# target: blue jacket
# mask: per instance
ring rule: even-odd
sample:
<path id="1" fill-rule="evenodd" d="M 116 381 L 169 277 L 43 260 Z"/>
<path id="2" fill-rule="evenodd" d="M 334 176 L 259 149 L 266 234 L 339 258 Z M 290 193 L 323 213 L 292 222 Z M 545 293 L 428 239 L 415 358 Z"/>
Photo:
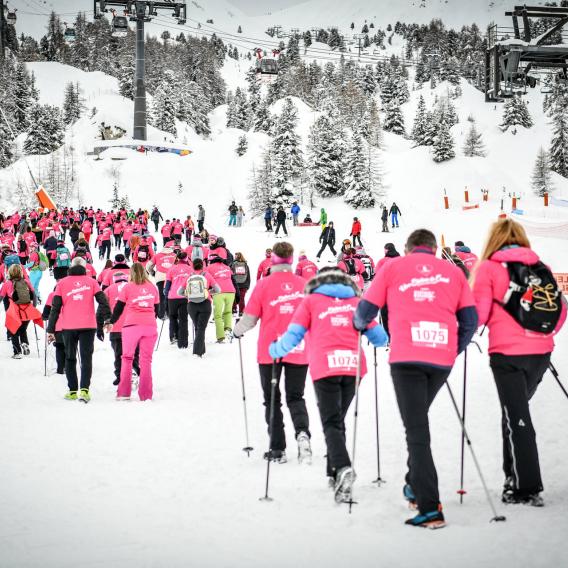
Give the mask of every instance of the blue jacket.
<path id="1" fill-rule="evenodd" d="M 300 209 L 299 205 L 296 204 L 291 207 L 291 214 L 293 215 L 297 215 L 300 213 Z"/>
<path id="2" fill-rule="evenodd" d="M 265 210 L 264 219 L 272 219 L 272 210 L 271 208 L 268 208 Z"/>

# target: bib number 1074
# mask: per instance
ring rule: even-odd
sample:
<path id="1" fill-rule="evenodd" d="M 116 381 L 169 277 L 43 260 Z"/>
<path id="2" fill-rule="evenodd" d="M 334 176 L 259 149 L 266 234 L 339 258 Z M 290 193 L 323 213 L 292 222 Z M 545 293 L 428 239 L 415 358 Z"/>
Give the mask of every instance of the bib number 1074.
<path id="1" fill-rule="evenodd" d="M 437 322 L 432 322 L 422 321 L 420 322 L 415 322 L 411 324 L 411 334 L 413 344 L 418 346 L 435 348 L 439 346 L 448 346 L 448 326 Z"/>

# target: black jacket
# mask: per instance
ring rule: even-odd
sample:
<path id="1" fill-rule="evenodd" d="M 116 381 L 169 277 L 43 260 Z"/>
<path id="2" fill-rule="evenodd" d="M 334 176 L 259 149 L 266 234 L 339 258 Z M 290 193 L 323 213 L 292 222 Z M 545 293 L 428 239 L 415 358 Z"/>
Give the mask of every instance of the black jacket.
<path id="1" fill-rule="evenodd" d="M 335 231 L 334 227 L 332 227 L 328 225 L 322 232 L 319 239 L 320 242 L 323 243 L 329 244 L 333 246 L 335 244 L 336 240 Z"/>
<path id="2" fill-rule="evenodd" d="M 282 223 L 286 221 L 286 212 L 283 210 L 281 210 L 277 212 L 276 218 L 277 222 Z"/>
<path id="3" fill-rule="evenodd" d="M 389 214 L 391 214 L 402 215 L 400 210 L 396 204 L 393 204 L 390 209 Z"/>
<path id="4" fill-rule="evenodd" d="M 52 251 L 57 249 L 57 239 L 54 237 L 50 237 L 48 238 L 47 238 L 44 244 L 44 248 L 46 252 Z"/>

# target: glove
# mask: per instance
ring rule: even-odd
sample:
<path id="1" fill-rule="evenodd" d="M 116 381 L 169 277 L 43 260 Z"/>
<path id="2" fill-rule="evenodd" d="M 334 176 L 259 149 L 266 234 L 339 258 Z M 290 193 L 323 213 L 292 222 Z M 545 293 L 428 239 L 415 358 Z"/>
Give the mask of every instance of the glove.
<path id="1" fill-rule="evenodd" d="M 104 341 L 105 337 L 104 335 L 104 331 L 101 329 L 97 329 L 96 336 L 100 341 Z"/>
<path id="2" fill-rule="evenodd" d="M 277 341 L 274 341 L 269 347 L 269 353 L 272 359 L 282 359 L 288 354 Z"/>

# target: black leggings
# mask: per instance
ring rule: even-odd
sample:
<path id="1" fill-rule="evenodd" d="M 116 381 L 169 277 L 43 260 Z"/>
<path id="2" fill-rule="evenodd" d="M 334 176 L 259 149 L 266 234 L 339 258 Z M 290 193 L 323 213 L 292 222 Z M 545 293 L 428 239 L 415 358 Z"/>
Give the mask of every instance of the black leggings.
<path id="1" fill-rule="evenodd" d="M 82 330 L 63 330 L 63 336 L 66 358 L 65 369 L 69 390 L 74 391 L 78 391 L 78 378 L 76 365 L 77 361 L 77 350 L 80 357 L 81 374 L 80 389 L 89 389 L 92 373 L 92 359 L 94 348 L 95 329 L 84 329 Z"/>
<path id="2" fill-rule="evenodd" d="M 201 356 L 205 354 L 206 350 L 205 345 L 205 336 L 206 330 L 212 311 L 211 301 L 207 300 L 203 302 L 199 303 L 188 302 L 188 311 L 193 323 L 195 336 L 193 347 L 193 354 Z"/>
<path id="3" fill-rule="evenodd" d="M 179 299 L 172 299 L 168 300 L 169 331 L 170 335 L 170 340 L 177 339 L 178 348 L 183 349 L 188 347 L 188 301 L 184 298 Z"/>

